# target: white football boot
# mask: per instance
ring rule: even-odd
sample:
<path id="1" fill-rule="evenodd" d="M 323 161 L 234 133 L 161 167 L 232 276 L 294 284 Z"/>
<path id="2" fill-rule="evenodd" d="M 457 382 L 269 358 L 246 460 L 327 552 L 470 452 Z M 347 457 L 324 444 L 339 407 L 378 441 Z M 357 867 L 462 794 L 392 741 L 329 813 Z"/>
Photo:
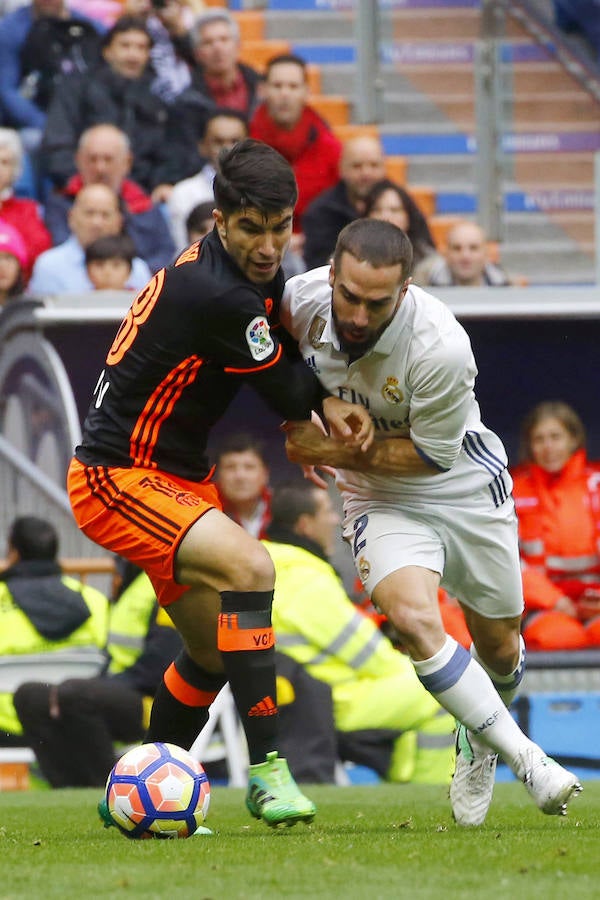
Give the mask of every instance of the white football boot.
<path id="1" fill-rule="evenodd" d="M 492 800 L 498 756 L 487 747 L 472 739 L 464 725 L 458 724 L 456 736 L 456 758 L 455 769 L 449 791 L 453 817 L 457 824 L 464 826 L 478 826 L 484 822 Z"/>
<path id="2" fill-rule="evenodd" d="M 582 786 L 578 780 L 577 776 L 564 768 L 553 759 L 545 755 L 539 746 L 533 745 L 520 754 L 516 766 L 522 774 L 522 780 L 537 806 L 544 814 L 565 816 L 567 812 L 567 805 L 570 800 L 582 791 Z"/>

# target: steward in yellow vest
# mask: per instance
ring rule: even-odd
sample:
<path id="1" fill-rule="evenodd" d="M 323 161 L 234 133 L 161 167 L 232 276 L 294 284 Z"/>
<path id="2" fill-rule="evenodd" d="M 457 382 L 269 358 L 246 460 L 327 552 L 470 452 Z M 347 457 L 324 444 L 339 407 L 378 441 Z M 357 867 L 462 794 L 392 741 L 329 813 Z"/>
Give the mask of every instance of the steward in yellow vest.
<path id="1" fill-rule="evenodd" d="M 453 769 L 454 753 L 453 743 L 454 721 L 421 684 L 411 663 L 349 599 L 338 576 L 326 557 L 333 549 L 338 518 L 326 491 L 303 484 L 277 487 L 272 500 L 272 521 L 265 544 L 276 568 L 276 587 L 272 616 L 277 651 L 299 663 L 311 677 L 330 686 L 337 742 L 341 757 L 372 766 L 383 779 L 402 782 L 449 783 Z M 295 732 L 299 768 L 305 764 L 302 733 L 309 742 L 305 720 Z M 282 702 L 282 714 L 286 711 L 284 687 Z M 286 741 L 285 752 L 289 757 L 290 749 Z M 291 770 L 299 777 L 290 758 Z M 283 726 L 288 715 L 282 715 Z"/>
<path id="2" fill-rule="evenodd" d="M 15 519 L 11 528 L 8 543 L 8 567 L 0 575 L 0 656 L 49 653 L 72 647 L 92 646 L 103 648 L 106 642 L 108 618 L 108 600 L 100 591 L 62 574 L 57 558 L 58 536 L 50 523 L 32 516 Z M 22 728 L 14 708 L 12 695 L 0 693 L 0 745 L 22 745 Z"/>
<path id="3" fill-rule="evenodd" d="M 14 704 L 22 724 L 27 743 L 35 752 L 42 773 L 52 787 L 103 786 L 116 758 L 114 742 L 129 744 L 141 741 L 147 727 L 152 699 L 165 670 L 182 648 L 181 639 L 164 610 L 160 608 L 150 581 L 144 572 L 130 567 L 130 579 L 110 611 L 108 649 L 110 661 L 106 674 L 95 678 L 67 680 L 53 689 L 36 682 L 23 685 L 15 693 Z"/>

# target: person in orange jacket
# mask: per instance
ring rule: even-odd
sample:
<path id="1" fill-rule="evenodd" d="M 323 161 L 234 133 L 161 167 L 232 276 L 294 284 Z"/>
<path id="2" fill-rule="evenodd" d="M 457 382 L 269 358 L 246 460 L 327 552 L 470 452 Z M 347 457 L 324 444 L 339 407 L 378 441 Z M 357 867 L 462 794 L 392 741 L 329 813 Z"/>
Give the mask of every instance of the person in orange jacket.
<path id="1" fill-rule="evenodd" d="M 575 411 L 565 402 L 549 401 L 538 404 L 526 417 L 522 426 L 522 463 L 512 471 L 514 496 L 519 524 L 520 549 L 522 562 L 525 606 L 523 635 L 527 648 L 534 650 L 576 649 L 600 645 L 600 463 L 588 461 L 585 448 L 586 437 L 584 425 Z"/>

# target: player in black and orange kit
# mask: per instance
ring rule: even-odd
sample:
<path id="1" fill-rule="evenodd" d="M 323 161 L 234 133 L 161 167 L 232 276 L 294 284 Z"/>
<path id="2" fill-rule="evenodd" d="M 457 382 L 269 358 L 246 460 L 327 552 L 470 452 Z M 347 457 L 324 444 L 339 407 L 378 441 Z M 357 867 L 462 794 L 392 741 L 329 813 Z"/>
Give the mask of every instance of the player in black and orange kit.
<path id="1" fill-rule="evenodd" d="M 68 472 L 69 495 L 77 524 L 91 539 L 145 569 L 186 645 L 167 672 L 155 698 L 147 741 L 164 740 L 189 748 L 208 718 L 208 708 L 225 682 L 229 681 L 248 741 L 250 764 L 247 806 L 251 813 L 271 825 L 312 820 L 316 808 L 297 788 L 284 760 L 277 756 L 277 708 L 275 702 L 274 638 L 270 621 L 275 569 L 263 546 L 222 513 L 205 450 L 209 433 L 244 382 L 252 386 L 284 420 L 310 419 L 312 409 L 321 409 L 333 431 L 366 449 L 372 439 L 372 424 L 365 410 L 325 395 L 309 367 L 288 360 L 268 316 L 276 313 L 284 285 L 280 264 L 290 238 L 297 188 L 291 168 L 277 152 L 257 141 L 242 141 L 223 154 L 215 181 L 215 230 L 183 252 L 173 267 L 160 270 L 135 299 L 112 344 L 95 389 L 82 439 Z"/>

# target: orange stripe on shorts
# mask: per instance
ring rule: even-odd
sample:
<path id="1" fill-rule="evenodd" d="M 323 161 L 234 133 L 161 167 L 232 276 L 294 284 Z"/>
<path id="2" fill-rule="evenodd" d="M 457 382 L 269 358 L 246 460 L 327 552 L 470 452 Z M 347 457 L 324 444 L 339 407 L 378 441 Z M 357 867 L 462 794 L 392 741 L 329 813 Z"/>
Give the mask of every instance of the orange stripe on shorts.
<path id="1" fill-rule="evenodd" d="M 274 633 L 272 627 L 252 628 L 240 628 L 237 614 L 219 614 L 217 637 L 218 641 L 218 650 L 223 651 L 258 650 L 269 649 L 274 646 Z"/>
<path id="2" fill-rule="evenodd" d="M 186 705 L 192 707 L 204 707 L 208 706 L 213 702 L 219 691 L 203 691 L 194 687 L 187 682 L 183 678 L 177 670 L 173 662 L 164 673 L 164 681 L 169 691 L 177 700 Z"/>

